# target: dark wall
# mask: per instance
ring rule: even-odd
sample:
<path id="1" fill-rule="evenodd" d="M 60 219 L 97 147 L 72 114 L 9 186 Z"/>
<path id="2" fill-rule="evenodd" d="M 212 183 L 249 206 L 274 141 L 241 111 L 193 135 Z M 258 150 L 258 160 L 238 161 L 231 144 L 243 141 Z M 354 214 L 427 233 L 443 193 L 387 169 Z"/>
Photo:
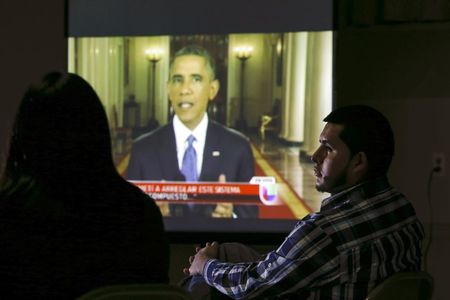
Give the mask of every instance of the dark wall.
<path id="1" fill-rule="evenodd" d="M 450 197 L 450 189 L 448 161 L 450 157 L 450 140 L 448 132 L 450 125 L 450 22 L 444 20 L 432 22 L 425 22 L 400 19 L 406 15 L 399 13 L 399 22 L 383 22 L 379 6 L 360 14 L 347 6 L 342 12 L 340 25 L 337 37 L 335 85 L 336 89 L 336 102 L 338 106 L 357 103 L 372 105 L 382 111 L 391 120 L 396 140 L 396 152 L 389 175 L 392 184 L 412 201 L 420 218 L 429 231 L 431 222 L 433 226 L 431 249 L 428 254 L 428 268 L 435 280 L 435 293 L 433 299 L 446 299 L 447 272 L 450 268 Z M 430 177 L 432 166 L 432 156 L 436 153 L 442 153 L 446 158 L 445 165 L 446 175 L 441 177 Z M 352 24 L 355 14 L 359 16 L 364 15 L 367 22 Z"/>
<path id="2" fill-rule="evenodd" d="M 390 118 L 395 132 L 397 143 L 396 153 L 390 175 L 393 182 L 412 199 L 424 221 L 428 221 L 426 194 L 426 186 L 431 165 L 433 153 L 444 153 L 448 157 L 450 149 L 450 143 L 445 128 L 450 128 L 450 40 L 450 27 L 446 29 L 443 25 L 433 25 L 425 24 L 421 29 L 416 26 L 386 26 L 374 28 L 347 29 L 339 32 L 336 75 L 337 104 L 365 103 L 375 106 L 381 110 Z M 449 221 L 448 189 L 441 189 L 448 184 L 448 176 L 434 179 L 433 184 L 435 211 L 434 220 L 441 223 Z"/>
<path id="3" fill-rule="evenodd" d="M 34 81 L 46 71 L 66 69 L 67 43 L 64 37 L 64 0 L 46 0 L 42 1 L 26 0 L 0 1 L 0 34 L 1 38 L 0 49 L 1 94 L 0 105 L 0 167 L 5 155 L 6 145 L 9 135 L 9 130 L 13 121 L 16 108 L 22 95 L 29 83 Z"/>

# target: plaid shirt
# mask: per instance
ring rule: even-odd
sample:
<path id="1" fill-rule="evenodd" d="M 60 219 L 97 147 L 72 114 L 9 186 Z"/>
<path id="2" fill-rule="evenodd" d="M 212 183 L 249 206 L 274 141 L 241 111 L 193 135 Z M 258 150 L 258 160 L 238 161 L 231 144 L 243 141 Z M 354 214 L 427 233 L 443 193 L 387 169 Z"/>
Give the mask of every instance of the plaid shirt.
<path id="1" fill-rule="evenodd" d="M 238 299 L 249 297 L 291 299 L 365 299 L 369 291 L 384 279 L 394 273 L 401 271 L 419 270 L 421 262 L 421 241 L 424 236 L 423 227 L 417 218 L 413 207 L 405 197 L 390 186 L 386 178 L 382 177 L 353 187 L 325 199 L 319 213 L 312 213 L 299 221 L 278 249 L 265 255 L 263 260 L 255 262 L 233 264 L 210 260 L 205 265 L 203 275 L 207 283 L 233 298 Z"/>

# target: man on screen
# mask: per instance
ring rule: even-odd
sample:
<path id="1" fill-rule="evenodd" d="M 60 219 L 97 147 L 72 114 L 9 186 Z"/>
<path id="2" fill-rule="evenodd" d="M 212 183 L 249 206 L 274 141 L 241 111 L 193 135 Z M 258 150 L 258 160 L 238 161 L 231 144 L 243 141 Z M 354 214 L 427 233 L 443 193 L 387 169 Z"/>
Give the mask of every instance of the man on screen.
<path id="1" fill-rule="evenodd" d="M 194 46 L 189 46 L 183 48 L 176 53 L 171 63 L 167 86 L 170 103 L 175 114 L 172 122 L 138 138 L 133 144 L 126 179 L 133 180 L 198 181 L 215 181 L 248 182 L 254 174 L 254 159 L 248 139 L 243 135 L 208 118 L 207 111 L 208 103 L 214 99 L 219 89 L 219 83 L 215 76 L 215 61 L 205 49 Z M 256 206 L 235 206 L 233 211 L 232 205 L 189 205 L 173 204 L 169 206 L 171 216 L 200 217 L 209 217 L 221 215 L 222 211 L 227 209 L 231 210 L 230 216 L 247 218 L 258 216 L 258 210 Z"/>
<path id="2" fill-rule="evenodd" d="M 390 186 L 386 176 L 394 151 L 394 138 L 389 122 L 381 113 L 367 106 L 355 105 L 336 109 L 325 118 L 326 124 L 319 138 L 320 145 L 312 156 L 312 160 L 315 164 L 316 187 L 318 191 L 329 192 L 331 196 L 323 200 L 320 212 L 309 214 L 297 223 L 295 227 L 277 249 L 252 262 L 230 263 L 217 260 L 223 248 L 216 243 L 207 243 L 205 248 L 196 248 L 196 255 L 189 258 L 190 266 L 183 271 L 194 276 L 189 284 L 190 291 L 196 291 L 193 283 L 200 284 L 202 278 L 207 284 L 234 299 L 253 298 L 266 299 L 365 299 L 373 288 L 392 274 L 402 271 L 416 271 L 420 269 L 421 259 L 421 242 L 424 236 L 423 227 L 417 218 L 413 207 L 406 197 Z"/>

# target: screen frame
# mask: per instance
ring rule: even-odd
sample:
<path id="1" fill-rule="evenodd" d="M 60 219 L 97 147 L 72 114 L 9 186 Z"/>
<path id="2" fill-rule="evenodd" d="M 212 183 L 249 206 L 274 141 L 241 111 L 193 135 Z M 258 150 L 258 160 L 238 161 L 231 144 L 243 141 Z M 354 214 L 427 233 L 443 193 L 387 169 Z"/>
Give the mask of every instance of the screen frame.
<path id="1" fill-rule="evenodd" d="M 283 0 L 282 2 L 275 0 L 264 1 L 264 5 L 258 0 L 234 0 L 222 1 L 200 0 L 183 1 L 175 0 L 132 0 L 133 5 L 127 0 L 66 0 L 66 35 L 70 37 L 125 36 L 145 36 L 203 34 L 261 33 L 270 32 L 326 31 L 336 29 L 336 19 L 337 1 L 331 0 Z"/>
<path id="2" fill-rule="evenodd" d="M 148 36 L 206 34 L 257 33 L 278 32 L 319 31 L 333 30 L 333 58 L 336 48 L 337 1 L 331 0 L 283 0 L 282 6 L 278 0 L 265 1 L 263 7 L 258 0 L 239 0 L 219 1 L 212 4 L 210 0 L 179 1 L 175 0 L 133 0 L 133 6 L 126 0 L 66 0 L 66 37 L 134 36 Z M 283 241 L 285 237 L 294 227 L 298 220 L 241 220 L 237 223 L 230 225 L 229 220 L 211 219 L 216 223 L 227 222 L 227 231 L 213 231 L 205 230 L 205 223 L 212 220 L 197 220 L 189 230 L 183 231 L 173 228 L 180 228 L 179 222 L 187 222 L 185 218 L 177 220 L 164 218 L 165 228 L 170 243 L 190 243 L 197 242 L 202 243 L 214 240 L 219 242 L 232 241 L 258 245 L 276 244 Z M 273 223 L 273 226 L 260 226 L 260 222 Z M 333 59 L 333 82 L 336 67 Z M 158 11 L 149 17 L 149 11 Z M 208 15 L 203 12 L 208 9 Z"/>

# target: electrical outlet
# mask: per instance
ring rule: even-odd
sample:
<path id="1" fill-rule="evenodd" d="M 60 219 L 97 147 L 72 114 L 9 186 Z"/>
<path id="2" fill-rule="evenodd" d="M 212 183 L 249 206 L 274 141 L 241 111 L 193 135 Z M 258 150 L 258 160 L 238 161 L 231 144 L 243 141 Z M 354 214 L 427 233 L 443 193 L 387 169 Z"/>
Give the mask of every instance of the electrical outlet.
<path id="1" fill-rule="evenodd" d="M 442 153 L 433 153 L 432 156 L 432 168 L 434 171 L 434 176 L 441 177 L 446 176 L 446 170 L 445 165 L 446 159 L 445 154 L 441 152 Z"/>

